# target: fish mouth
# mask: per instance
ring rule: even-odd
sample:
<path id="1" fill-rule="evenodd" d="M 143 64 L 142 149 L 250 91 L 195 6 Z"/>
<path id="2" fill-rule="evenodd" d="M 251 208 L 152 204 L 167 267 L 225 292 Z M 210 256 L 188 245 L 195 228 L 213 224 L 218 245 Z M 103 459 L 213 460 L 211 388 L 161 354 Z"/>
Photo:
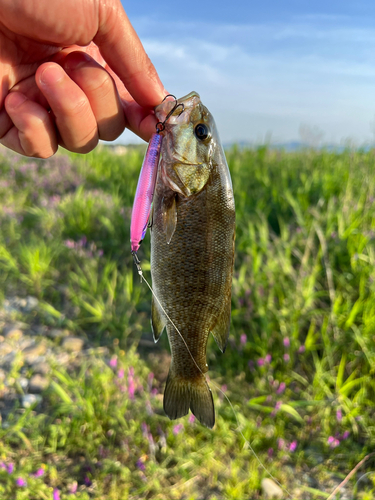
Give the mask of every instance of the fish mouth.
<path id="1" fill-rule="evenodd" d="M 168 118 L 168 123 L 175 124 L 180 124 L 188 122 L 191 110 L 201 103 L 200 95 L 197 92 L 193 91 L 186 95 L 176 100 L 169 98 L 157 106 L 155 108 L 155 114 L 158 120 L 163 123 L 168 115 L 174 107 L 176 107 L 175 112 Z M 176 105 L 182 104 L 184 107 L 183 112 L 181 112 L 181 106 L 177 107 Z M 189 110 L 188 114 L 185 112 Z"/>

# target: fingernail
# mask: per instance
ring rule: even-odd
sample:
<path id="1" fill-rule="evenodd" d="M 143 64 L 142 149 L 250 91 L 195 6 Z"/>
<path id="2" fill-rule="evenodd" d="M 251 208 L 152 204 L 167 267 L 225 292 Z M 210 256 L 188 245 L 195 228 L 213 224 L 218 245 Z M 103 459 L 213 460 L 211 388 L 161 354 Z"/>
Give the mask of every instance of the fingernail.
<path id="1" fill-rule="evenodd" d="M 8 97 L 7 100 L 6 104 L 6 108 L 11 109 L 16 109 L 27 100 L 27 97 L 21 93 L 17 92 L 11 92 Z"/>
<path id="2" fill-rule="evenodd" d="M 40 80 L 42 84 L 49 86 L 53 86 L 54 85 L 63 79 L 65 73 L 62 68 L 58 65 L 52 65 L 54 66 L 49 66 L 45 68 L 42 72 L 40 76 Z"/>

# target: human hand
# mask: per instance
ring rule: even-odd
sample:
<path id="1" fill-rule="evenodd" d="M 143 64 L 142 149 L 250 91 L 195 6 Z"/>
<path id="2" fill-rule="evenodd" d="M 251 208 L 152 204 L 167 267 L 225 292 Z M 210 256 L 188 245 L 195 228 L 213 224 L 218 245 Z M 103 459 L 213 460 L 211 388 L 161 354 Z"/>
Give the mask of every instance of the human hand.
<path id="1" fill-rule="evenodd" d="M 156 119 L 152 110 L 167 95 L 155 69 L 144 50 L 121 5 L 120 0 L 48 0 L 0 0 L 0 143 L 22 155 L 46 158 L 55 153 L 59 144 L 71 151 L 85 153 L 93 149 L 99 140 L 115 140 L 126 127 L 147 141 L 155 129 Z"/>

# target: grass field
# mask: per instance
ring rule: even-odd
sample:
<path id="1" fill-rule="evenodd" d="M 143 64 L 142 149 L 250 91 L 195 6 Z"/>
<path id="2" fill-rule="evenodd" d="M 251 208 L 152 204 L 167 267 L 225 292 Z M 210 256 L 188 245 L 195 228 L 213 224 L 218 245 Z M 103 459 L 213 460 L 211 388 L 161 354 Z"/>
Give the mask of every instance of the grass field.
<path id="1" fill-rule="evenodd" d="M 0 427 L 0 499 L 10 499 L 232 499 L 261 498 L 261 480 L 267 476 L 236 429 L 236 417 L 221 394 L 214 394 L 217 420 L 214 430 L 205 429 L 190 416 L 172 423 L 163 415 L 162 400 L 169 351 L 166 337 L 150 350 L 150 293 L 134 271 L 130 253 L 129 230 L 131 208 L 143 152 L 142 148 L 130 148 L 121 156 L 103 148 L 85 156 L 60 154 L 49 160 L 29 160 L 0 149 L 0 300 L 31 296 L 38 300 L 38 307 L 30 313 L 15 311 L 11 319 L 35 329 L 65 329 L 94 346 L 108 347 L 104 354 L 93 348 L 78 366 L 64 367 L 54 364 L 48 376 L 51 381 L 40 405 L 24 409 L 18 400 Z M 211 338 L 208 347 L 209 379 L 225 389 L 234 406 L 243 433 L 269 471 L 297 498 L 324 499 L 366 455 L 375 451 L 375 419 L 375 157 L 374 152 L 348 151 L 340 153 L 321 151 L 281 152 L 261 147 L 254 150 L 227 150 L 236 201 L 237 227 L 231 334 L 226 352 L 222 355 Z M 375 496 L 375 461 L 371 457 L 345 485 L 347 498 L 371 499 Z M 31 376 L 32 372 L 17 355 L 0 383 L 0 396 L 12 388 L 21 399 L 23 388 L 18 382 L 21 375 Z M 149 237 L 139 251 L 145 272 L 149 276 Z"/>

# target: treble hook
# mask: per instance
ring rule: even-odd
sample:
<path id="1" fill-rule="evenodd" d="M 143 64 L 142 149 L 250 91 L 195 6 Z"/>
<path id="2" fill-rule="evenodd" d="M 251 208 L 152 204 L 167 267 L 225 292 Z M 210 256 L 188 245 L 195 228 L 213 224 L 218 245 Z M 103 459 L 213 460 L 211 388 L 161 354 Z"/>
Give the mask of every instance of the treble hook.
<path id="1" fill-rule="evenodd" d="M 167 115 L 164 121 L 162 122 L 157 122 L 156 127 L 157 133 L 164 131 L 166 122 L 179 107 L 182 107 L 182 109 L 178 116 L 179 116 L 183 113 L 184 109 L 184 104 L 182 103 L 177 104 L 177 99 L 174 95 L 170 94 L 169 94 L 163 99 L 163 103 L 167 97 L 172 97 L 175 99 L 175 103 L 173 107 Z"/>

